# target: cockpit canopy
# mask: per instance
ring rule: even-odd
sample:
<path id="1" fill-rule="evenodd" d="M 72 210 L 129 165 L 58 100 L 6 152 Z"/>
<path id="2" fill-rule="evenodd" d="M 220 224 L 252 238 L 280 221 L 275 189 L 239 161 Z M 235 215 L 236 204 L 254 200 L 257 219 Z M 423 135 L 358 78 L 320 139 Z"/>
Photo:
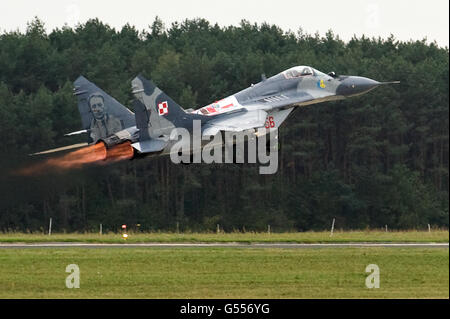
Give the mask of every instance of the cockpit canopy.
<path id="1" fill-rule="evenodd" d="M 284 75 L 286 79 L 298 78 L 299 77 L 311 75 L 321 75 L 322 73 L 308 66 L 297 66 L 289 69 L 283 72 L 283 76 Z"/>
<path id="2" fill-rule="evenodd" d="M 313 69 L 307 66 L 297 66 L 283 72 L 284 76 L 288 79 L 293 78 L 297 78 L 302 76 L 313 75 Z"/>

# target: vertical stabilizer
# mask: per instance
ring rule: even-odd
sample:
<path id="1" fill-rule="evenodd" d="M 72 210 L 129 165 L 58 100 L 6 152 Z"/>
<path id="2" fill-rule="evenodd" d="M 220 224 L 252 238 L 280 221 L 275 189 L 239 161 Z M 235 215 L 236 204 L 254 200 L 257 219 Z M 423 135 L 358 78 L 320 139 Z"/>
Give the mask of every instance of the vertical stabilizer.
<path id="1" fill-rule="evenodd" d="M 78 101 L 78 107 L 82 122 L 83 129 L 87 131 L 89 136 L 88 143 L 94 143 L 126 128 L 135 125 L 135 118 L 133 113 L 128 109 L 84 77 L 80 75 L 74 83 L 74 93 L 77 97 Z"/>

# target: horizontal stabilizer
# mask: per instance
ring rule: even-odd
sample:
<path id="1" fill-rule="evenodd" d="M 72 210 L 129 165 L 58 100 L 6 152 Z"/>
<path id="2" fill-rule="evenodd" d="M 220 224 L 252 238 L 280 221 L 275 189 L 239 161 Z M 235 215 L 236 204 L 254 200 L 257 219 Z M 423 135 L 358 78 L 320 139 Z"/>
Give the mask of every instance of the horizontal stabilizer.
<path id="1" fill-rule="evenodd" d="M 63 135 L 66 136 L 78 135 L 81 134 L 86 133 L 89 131 L 85 129 L 86 130 L 82 130 L 78 131 L 65 134 Z"/>
<path id="2" fill-rule="evenodd" d="M 35 153 L 29 154 L 31 156 L 47 154 L 57 152 L 68 150 L 72 149 L 79 148 L 86 146 L 88 146 L 88 143 L 77 143 L 79 144 L 75 144 L 67 146 L 57 148 L 39 152 Z"/>

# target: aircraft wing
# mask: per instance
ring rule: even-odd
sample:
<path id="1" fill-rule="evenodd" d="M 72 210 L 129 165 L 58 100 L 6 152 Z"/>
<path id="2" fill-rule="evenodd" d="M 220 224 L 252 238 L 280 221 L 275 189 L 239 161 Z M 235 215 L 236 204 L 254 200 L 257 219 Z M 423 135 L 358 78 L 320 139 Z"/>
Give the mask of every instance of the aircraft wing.
<path id="1" fill-rule="evenodd" d="M 215 117 L 204 125 L 202 135 L 210 136 L 215 135 L 220 131 L 231 131 L 236 132 L 245 130 L 253 128 L 264 127 L 267 116 L 267 112 L 263 110 L 252 110 L 242 109 L 236 112 L 226 113 Z"/>
<path id="2" fill-rule="evenodd" d="M 246 105 L 246 108 L 240 109 L 236 111 L 215 115 L 211 121 L 204 125 L 202 135 L 211 136 L 216 134 L 220 131 L 241 131 L 253 128 L 264 127 L 268 113 L 263 109 L 278 109 L 282 111 L 289 109 L 296 105 L 306 105 L 317 102 L 318 99 L 306 92 L 297 92 L 295 96 L 288 96 L 281 94 L 265 97 Z M 257 109 L 251 111 L 252 106 L 257 106 Z"/>

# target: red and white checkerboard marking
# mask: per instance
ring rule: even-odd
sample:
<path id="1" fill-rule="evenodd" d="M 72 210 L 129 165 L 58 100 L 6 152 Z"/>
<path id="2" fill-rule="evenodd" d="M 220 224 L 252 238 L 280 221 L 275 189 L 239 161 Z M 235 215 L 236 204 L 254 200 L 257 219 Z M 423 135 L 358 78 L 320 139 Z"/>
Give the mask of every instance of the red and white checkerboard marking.
<path id="1" fill-rule="evenodd" d="M 168 114 L 169 110 L 168 109 L 168 105 L 167 101 L 165 101 L 160 103 L 159 102 L 158 107 L 159 114 L 160 116 L 163 115 Z"/>

